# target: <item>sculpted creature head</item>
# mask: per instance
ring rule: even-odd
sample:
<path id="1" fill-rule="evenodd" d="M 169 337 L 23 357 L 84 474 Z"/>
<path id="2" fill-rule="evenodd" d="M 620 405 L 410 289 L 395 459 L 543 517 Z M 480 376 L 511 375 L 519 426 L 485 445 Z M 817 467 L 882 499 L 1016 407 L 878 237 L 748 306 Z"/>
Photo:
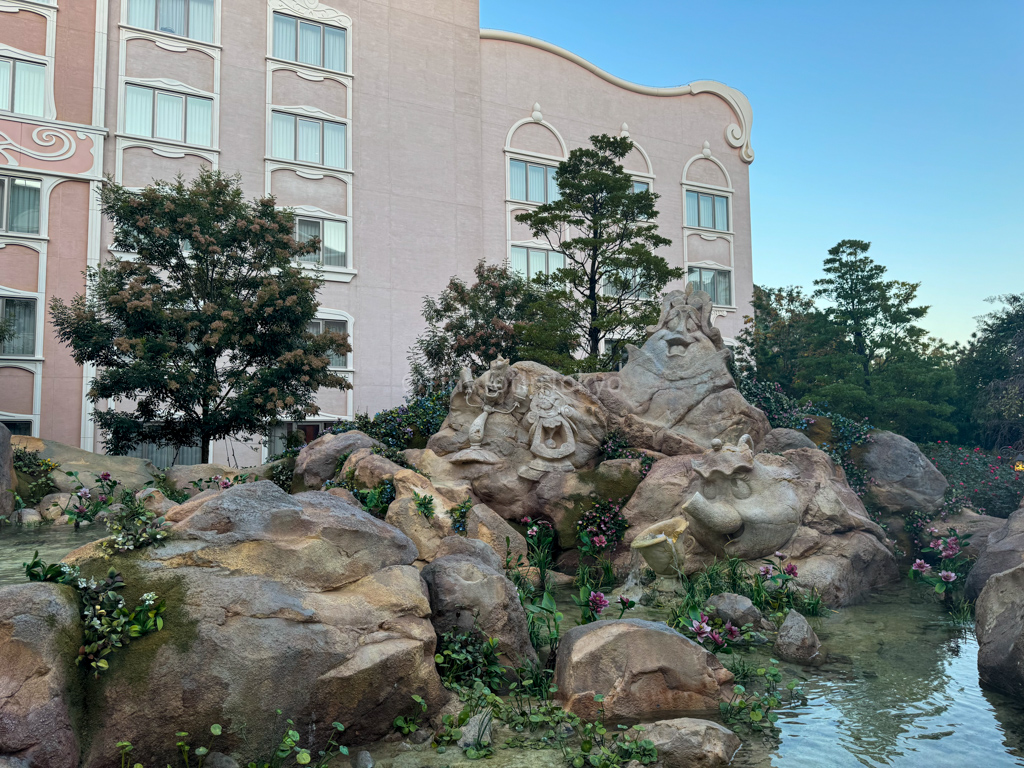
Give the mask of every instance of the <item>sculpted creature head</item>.
<path id="1" fill-rule="evenodd" d="M 720 556 L 753 559 L 769 556 L 787 543 L 800 525 L 803 505 L 788 478 L 771 468 L 758 462 L 753 453 L 752 439 L 745 434 L 736 446 L 724 446 L 719 439 L 712 441 L 712 448 L 691 464 L 699 477 L 699 489 L 681 508 L 691 521 L 690 533 L 706 549 Z"/>
<path id="2" fill-rule="evenodd" d="M 703 291 L 695 291 L 692 283 L 688 283 L 685 290 L 673 291 L 665 295 L 658 324 L 646 328 L 652 339 L 656 336 L 668 346 L 667 355 L 683 355 L 689 346 L 700 342 L 709 343 L 716 351 L 724 348 L 721 331 L 712 325 L 711 318 L 713 303 L 710 295 Z"/>
<path id="3" fill-rule="evenodd" d="M 475 386 L 478 396 L 486 403 L 492 405 L 503 402 L 508 396 L 515 373 L 510 369 L 508 360 L 500 357 L 490 363 L 489 370 L 478 378 Z"/>

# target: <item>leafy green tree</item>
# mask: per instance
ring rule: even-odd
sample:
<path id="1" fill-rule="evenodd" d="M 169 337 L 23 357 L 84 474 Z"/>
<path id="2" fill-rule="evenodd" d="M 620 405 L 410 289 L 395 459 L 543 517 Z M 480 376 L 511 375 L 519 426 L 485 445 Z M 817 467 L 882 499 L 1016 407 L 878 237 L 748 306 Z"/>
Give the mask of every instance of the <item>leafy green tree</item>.
<path id="1" fill-rule="evenodd" d="M 200 444 L 203 462 L 209 461 L 209 441 L 240 434 L 265 435 L 280 418 L 301 418 L 318 412 L 314 396 L 320 388 L 348 388 L 346 380 L 329 369 L 330 355 L 344 355 L 350 350 L 345 336 L 332 332 L 316 335 L 307 329 L 316 314 L 320 276 L 295 265 L 297 259 L 318 249 L 318 241 L 296 242 L 291 212 L 275 208 L 273 197 L 245 201 L 237 178 L 205 169 L 192 181 L 158 182 L 137 192 L 110 182 L 102 190 L 102 211 L 112 223 L 116 249 L 132 256 L 111 261 L 87 273 L 88 291 L 65 304 L 58 296 L 51 301 L 52 318 L 59 340 L 69 347 L 77 363 L 99 366 L 87 397 L 99 407 L 94 416 L 112 453 L 122 453 L 144 442 L 177 447 Z"/>
<path id="2" fill-rule="evenodd" d="M 601 360 L 603 340 L 643 342 L 646 327 L 658 320 L 660 294 L 668 283 L 683 276 L 681 269 L 671 267 L 655 250 L 672 242 L 658 234 L 656 202 L 659 196 L 647 190 L 634 191 L 633 179 L 620 164 L 635 146 L 627 137 L 590 136 L 591 147 L 573 149 L 554 174 L 560 197 L 515 218 L 529 227 L 534 237 L 545 239 L 552 249 L 564 255 L 566 265 L 540 281 L 546 289 L 539 328 L 552 329 L 567 322 L 576 339 L 580 354 L 560 355 L 550 361 L 565 372 L 610 367 L 618 351 L 609 349 Z"/>
<path id="3" fill-rule="evenodd" d="M 742 371 L 756 371 L 759 380 L 779 383 L 787 395 L 796 396 L 807 389 L 807 382 L 803 381 L 805 358 L 811 352 L 810 343 L 818 332 L 816 328 L 822 319 L 812 297 L 805 295 L 801 288 L 793 286 L 782 288 L 763 287 L 754 285 L 752 302 L 755 315 L 744 317 L 744 326 L 737 336 L 742 354 L 738 356 L 737 363 Z"/>
<path id="4" fill-rule="evenodd" d="M 468 366 L 475 377 L 487 369 L 491 360 L 501 356 L 513 363 L 525 359 L 538 359 L 532 354 L 534 345 L 552 351 L 568 353 L 571 339 L 557 328 L 540 331 L 531 328 L 532 324 L 543 321 L 540 315 L 545 293 L 540 286 L 501 266 L 488 265 L 481 260 L 474 269 L 475 283 L 469 284 L 457 277 L 452 277 L 448 285 L 436 298 L 426 297 L 423 302 L 422 314 L 427 326 L 410 350 L 411 388 L 414 394 L 420 395 L 446 388 L 456 382 L 461 369 Z"/>

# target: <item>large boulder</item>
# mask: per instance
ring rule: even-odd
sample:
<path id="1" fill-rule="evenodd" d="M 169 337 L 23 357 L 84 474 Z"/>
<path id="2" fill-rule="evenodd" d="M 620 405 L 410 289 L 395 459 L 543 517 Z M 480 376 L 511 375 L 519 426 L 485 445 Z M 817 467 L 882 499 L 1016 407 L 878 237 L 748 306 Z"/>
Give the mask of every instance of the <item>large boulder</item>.
<path id="1" fill-rule="evenodd" d="M 980 681 L 985 685 L 1019 699 L 1024 699 L 1024 563 L 990 577 L 976 602 L 975 611 L 976 618 L 975 629 L 979 645 L 978 660 Z"/>
<path id="2" fill-rule="evenodd" d="M 167 602 L 164 630 L 136 640 L 112 658 L 109 671 L 86 691 L 89 712 L 97 714 L 86 722 L 84 768 L 107 766 L 112 744 L 125 738 L 134 744 L 132 758 L 147 765 L 165 754 L 167 731 L 153 724 L 173 724 L 172 729 L 202 734 L 213 722 L 226 727 L 218 748 L 247 760 L 272 751 L 279 737 L 278 709 L 296 722 L 296 730 L 328 733 L 334 720 L 345 724 L 353 738 L 370 740 L 385 735 L 397 715 L 407 713 L 411 695 L 420 695 L 435 708 L 443 695 L 433 660 L 436 641 L 426 589 L 413 563 L 417 555 L 415 544 L 397 529 L 323 491 L 288 495 L 270 480 L 239 485 L 181 507 L 192 507 L 173 527 L 169 544 L 107 559 L 95 544 L 80 548 L 67 557 L 87 575 L 102 574 L 111 565 L 124 573 L 128 604 L 145 592 L 154 591 Z"/>
<path id="3" fill-rule="evenodd" d="M 74 471 L 79 473 L 79 482 L 88 487 L 93 485 L 95 476 L 107 471 L 124 488 L 137 491 L 154 482 L 159 471 L 149 460 L 95 453 L 77 448 L 54 441 L 24 436 L 13 436 L 12 444 L 38 454 L 39 458 L 52 460 L 60 463 L 60 469 L 51 473 L 51 477 L 59 492 L 68 493 L 73 492 L 77 485 L 74 479 L 65 473 Z"/>
<path id="4" fill-rule="evenodd" d="M 758 448 L 759 452 L 782 453 L 789 450 L 804 448 L 818 448 L 804 431 L 786 428 L 773 428 L 766 436 Z"/>
<path id="5" fill-rule="evenodd" d="M 435 630 L 439 635 L 456 628 L 465 632 L 476 632 L 499 641 L 498 650 L 504 662 L 518 667 L 525 660 L 536 660 L 536 653 L 530 642 L 527 619 L 515 586 L 503 573 L 497 556 L 489 546 L 477 540 L 451 537 L 452 541 L 446 539 L 436 558 L 423 568 L 422 575 L 428 586 Z"/>
<path id="6" fill-rule="evenodd" d="M 870 441 L 854 450 L 855 461 L 863 468 L 869 478 L 867 496 L 869 503 L 883 510 L 898 513 L 917 511 L 928 513 L 936 512 L 941 506 L 948 483 L 946 479 L 911 440 L 889 431 L 877 430 L 870 433 Z"/>
<path id="7" fill-rule="evenodd" d="M 989 534 L 982 554 L 972 567 L 965 584 L 965 597 L 969 600 L 977 600 L 988 581 L 994 576 L 1024 563 L 1024 507 L 1011 514 L 996 531 Z"/>
<path id="8" fill-rule="evenodd" d="M 503 564 L 507 555 L 513 564 L 519 562 L 526 563 L 528 558 L 528 547 L 525 537 L 503 518 L 486 505 L 478 504 L 472 507 L 466 517 L 466 533 L 470 537 L 487 543 L 501 559 Z"/>
<path id="9" fill-rule="evenodd" d="M 6 758 L 18 758 L 32 768 L 77 768 L 79 760 L 79 743 L 73 728 L 72 704 L 79 673 L 75 660 L 82 641 L 77 597 L 72 587 L 36 582 L 0 588 L 0 764 Z"/>
<path id="10" fill-rule="evenodd" d="M 0 519 L 9 519 L 14 510 L 14 494 L 10 492 L 17 488 L 17 479 L 13 464 L 13 449 L 11 443 L 11 434 L 5 425 L 0 424 Z"/>
<path id="11" fill-rule="evenodd" d="M 294 471 L 295 485 L 292 490 L 319 490 L 327 480 L 333 479 L 339 470 L 338 462 L 341 457 L 364 448 L 380 447 L 381 443 L 359 431 L 354 430 L 339 434 L 324 434 L 304 446 L 296 458 Z"/>
<path id="12" fill-rule="evenodd" d="M 559 645 L 555 673 L 556 697 L 566 710 L 588 719 L 596 718 L 602 707 L 606 717 L 613 720 L 626 719 L 648 720 L 663 712 L 704 711 L 718 708 L 719 703 L 728 697 L 733 676 L 713 654 L 663 623 L 635 619 L 599 621 L 572 628 L 563 635 Z M 594 696 L 604 695 L 604 702 L 594 702 Z"/>
<path id="13" fill-rule="evenodd" d="M 721 725 L 707 720 L 694 718 L 678 718 L 669 720 L 662 720 L 646 726 L 640 737 L 651 740 L 657 749 L 658 763 L 663 768 L 720 768 L 729 764 L 741 745 L 739 737 L 729 729 Z"/>

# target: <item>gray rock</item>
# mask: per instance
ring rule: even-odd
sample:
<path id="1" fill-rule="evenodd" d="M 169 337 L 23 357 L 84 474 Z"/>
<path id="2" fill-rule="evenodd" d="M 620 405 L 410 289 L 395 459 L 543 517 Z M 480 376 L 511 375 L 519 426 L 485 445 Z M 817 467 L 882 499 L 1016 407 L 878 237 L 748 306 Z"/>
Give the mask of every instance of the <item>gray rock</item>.
<path id="1" fill-rule="evenodd" d="M 790 610 L 784 622 L 779 631 L 774 648 L 775 652 L 784 660 L 802 664 L 817 664 L 824 660 L 820 652 L 820 642 L 815 633 L 805 618 L 795 610 Z"/>
<path id="2" fill-rule="evenodd" d="M 504 574 L 500 567 L 496 568 L 479 558 L 479 552 L 471 554 L 451 554 L 436 558 L 422 569 L 422 578 L 427 584 L 433 610 L 432 621 L 438 635 L 456 628 L 466 632 L 476 631 L 485 636 L 498 639 L 498 650 L 505 663 L 518 664 L 525 660 L 536 660 L 536 653 L 529 639 L 527 617 L 519 599 L 516 587 Z M 475 542 L 482 548 L 490 548 L 481 542 Z"/>
<path id="3" fill-rule="evenodd" d="M 352 768 L 375 768 L 376 764 L 371 754 L 365 750 L 360 750 L 352 757 L 351 762 Z"/>
<path id="4" fill-rule="evenodd" d="M 503 561 L 486 542 L 455 535 L 446 537 L 440 541 L 437 551 L 437 557 L 443 557 L 449 555 L 460 555 L 478 560 L 497 571 L 503 571 Z"/>
<path id="5" fill-rule="evenodd" d="M 239 764 L 234 758 L 219 752 L 210 752 L 205 758 L 202 764 L 205 768 L 240 768 Z"/>
<path id="6" fill-rule="evenodd" d="M 28 762 L 21 758 L 10 756 L 0 756 L 0 768 L 32 768 Z"/>
<path id="7" fill-rule="evenodd" d="M 77 596 L 72 588 L 51 583 L 33 582 L 0 588 L 0 755 L 24 760 L 29 765 L 50 768 L 74 768 L 78 767 L 79 743 L 73 728 L 73 716 L 68 694 L 80 677 L 75 662 L 81 638 Z"/>
<path id="8" fill-rule="evenodd" d="M 461 727 L 462 735 L 457 744 L 464 749 L 478 745 L 490 745 L 492 738 L 493 714 L 487 710 L 473 716 Z"/>
<path id="9" fill-rule="evenodd" d="M 730 695 L 733 676 L 713 654 L 663 623 L 636 619 L 598 621 L 574 627 L 564 634 L 559 645 L 555 671 L 556 698 L 566 710 L 588 719 L 595 718 L 602 707 L 608 719 L 626 719 L 649 720 L 660 712 L 717 710 L 719 703 Z M 594 702 L 595 695 L 604 695 L 603 703 Z"/>
<path id="10" fill-rule="evenodd" d="M 989 578 L 975 605 L 975 629 L 979 645 L 978 660 L 979 674 L 982 684 L 1018 699 L 1024 699 L 1024 563 L 997 574 Z"/>
<path id="11" fill-rule="evenodd" d="M 870 480 L 867 495 L 869 502 L 886 511 L 903 513 L 917 510 L 929 513 L 937 511 L 941 506 L 948 482 L 935 466 L 925 457 L 914 443 L 902 436 L 888 431 L 878 430 L 871 433 L 870 440 L 859 454 L 858 461 Z"/>
<path id="12" fill-rule="evenodd" d="M 333 478 L 338 470 L 337 464 L 340 457 L 358 450 L 382 445 L 362 432 L 354 430 L 339 434 L 325 434 L 304 446 L 296 459 L 294 475 L 302 489 L 319 490 L 326 481 Z"/>
<path id="13" fill-rule="evenodd" d="M 659 764 L 664 768 L 718 768 L 728 765 L 741 745 L 740 739 L 733 732 L 719 724 L 707 720 L 692 718 L 678 718 L 658 721 L 647 726 L 641 737 L 653 741 L 657 750 Z"/>
<path id="14" fill-rule="evenodd" d="M 59 519 L 65 515 L 65 509 L 72 496 L 68 493 L 53 493 L 45 496 L 36 504 L 35 508 L 44 519 Z"/>
<path id="15" fill-rule="evenodd" d="M 804 448 L 818 448 L 815 444 L 803 431 L 786 428 L 773 428 L 765 437 L 758 449 L 761 452 L 782 453 L 789 450 Z"/>
<path id="16" fill-rule="evenodd" d="M 11 434 L 5 425 L 0 424 L 0 519 L 10 517 L 14 510 L 14 494 L 9 492 L 17 488 L 17 479 L 13 464 L 13 451 L 11 443 Z"/>
<path id="17" fill-rule="evenodd" d="M 712 596 L 708 601 L 708 605 L 714 608 L 716 615 L 724 621 L 730 622 L 738 628 L 748 624 L 752 625 L 755 629 L 760 627 L 762 615 L 749 598 L 733 593 L 721 593 Z"/>
<path id="18" fill-rule="evenodd" d="M 79 471 L 79 481 L 87 487 L 93 487 L 94 475 L 109 471 L 122 487 L 135 491 L 140 490 L 153 481 L 159 472 L 151 461 L 129 457 L 99 454 L 53 441 L 23 436 L 15 436 L 11 443 L 37 453 L 39 458 L 55 460 L 61 468 L 51 473 L 51 477 L 59 492 L 68 493 L 75 491 L 76 481 L 67 475 L 69 471 Z"/>
<path id="19" fill-rule="evenodd" d="M 965 597 L 969 600 L 978 600 L 988 581 L 994 576 L 1024 563 L 1024 507 L 1012 513 L 999 529 L 989 534 L 982 554 L 972 567 L 965 584 Z"/>
<path id="20" fill-rule="evenodd" d="M 471 509 L 466 518 L 467 534 L 471 538 L 480 540 L 490 545 L 503 563 L 508 549 L 514 564 L 520 556 L 523 563 L 527 562 L 528 549 L 525 537 L 511 526 L 507 521 L 485 504 L 477 504 Z"/>
<path id="21" fill-rule="evenodd" d="M 90 705 L 105 716 L 83 720 L 83 768 L 107 768 L 112 744 L 123 738 L 134 743 L 133 760 L 150 766 L 166 755 L 166 732 L 151 727 L 153 722 L 167 722 L 191 733 L 204 733 L 211 723 L 246 723 L 245 741 L 235 729 L 226 729 L 215 746 L 245 762 L 273 750 L 280 732 L 277 710 L 328 733 L 334 720 L 346 724 L 346 736 L 367 743 L 386 734 L 396 716 L 407 711 L 412 694 L 422 696 L 434 711 L 444 695 L 433 660 L 436 636 L 430 622 L 430 606 L 419 572 L 413 566 L 416 548 L 401 532 L 325 492 L 289 495 L 268 480 L 233 487 L 199 502 L 199 507 L 173 527 L 169 544 L 106 561 L 96 543 L 80 548 L 67 558 L 87 576 L 103 574 L 110 566 L 125 567 L 133 591 L 154 591 L 168 602 L 164 630 L 133 641 L 129 650 L 114 656 L 101 686 L 90 689 Z M 161 690 L 161 696 L 136 696 L 145 690 Z"/>

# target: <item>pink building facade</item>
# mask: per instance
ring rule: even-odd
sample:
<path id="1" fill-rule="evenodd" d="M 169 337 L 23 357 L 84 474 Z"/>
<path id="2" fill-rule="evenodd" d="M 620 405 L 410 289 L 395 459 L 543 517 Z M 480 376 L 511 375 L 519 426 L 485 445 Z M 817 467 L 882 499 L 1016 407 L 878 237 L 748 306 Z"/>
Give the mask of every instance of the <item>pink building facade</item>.
<path id="1" fill-rule="evenodd" d="M 673 242 L 661 254 L 716 298 L 716 323 L 730 339 L 749 313 L 752 289 L 749 185 L 751 109 L 741 92 L 709 80 L 663 90 L 627 83 L 558 47 L 516 34 L 479 28 L 478 0 L 60 0 L 0 0 L 0 184 L 4 184 L 0 236 L 0 301 L 16 332 L 0 351 L 0 419 L 16 431 L 101 451 L 84 397 L 91 372 L 79 368 L 54 338 L 45 305 L 53 295 L 67 298 L 84 290 L 83 270 L 112 256 L 109 228 L 98 213 L 96 194 L 104 174 L 132 187 L 195 172 L 202 164 L 239 175 L 249 196 L 271 194 L 297 214 L 297 234 L 322 238 L 319 266 L 325 276 L 318 327 L 348 331 L 353 352 L 334 363 L 352 381 L 352 391 L 321 393 L 323 422 L 399 404 L 406 393 L 407 351 L 421 328 L 422 297 L 437 294 L 454 274 L 469 278 L 477 260 L 506 264 L 528 274 L 557 268 L 560 259 L 514 221 L 515 214 L 556 194 L 549 170 L 595 133 L 628 134 L 637 145 L 625 164 L 637 182 L 659 193 L 659 231 Z M 252 465 L 269 449 L 243 436 L 214 446 L 214 459 Z"/>

